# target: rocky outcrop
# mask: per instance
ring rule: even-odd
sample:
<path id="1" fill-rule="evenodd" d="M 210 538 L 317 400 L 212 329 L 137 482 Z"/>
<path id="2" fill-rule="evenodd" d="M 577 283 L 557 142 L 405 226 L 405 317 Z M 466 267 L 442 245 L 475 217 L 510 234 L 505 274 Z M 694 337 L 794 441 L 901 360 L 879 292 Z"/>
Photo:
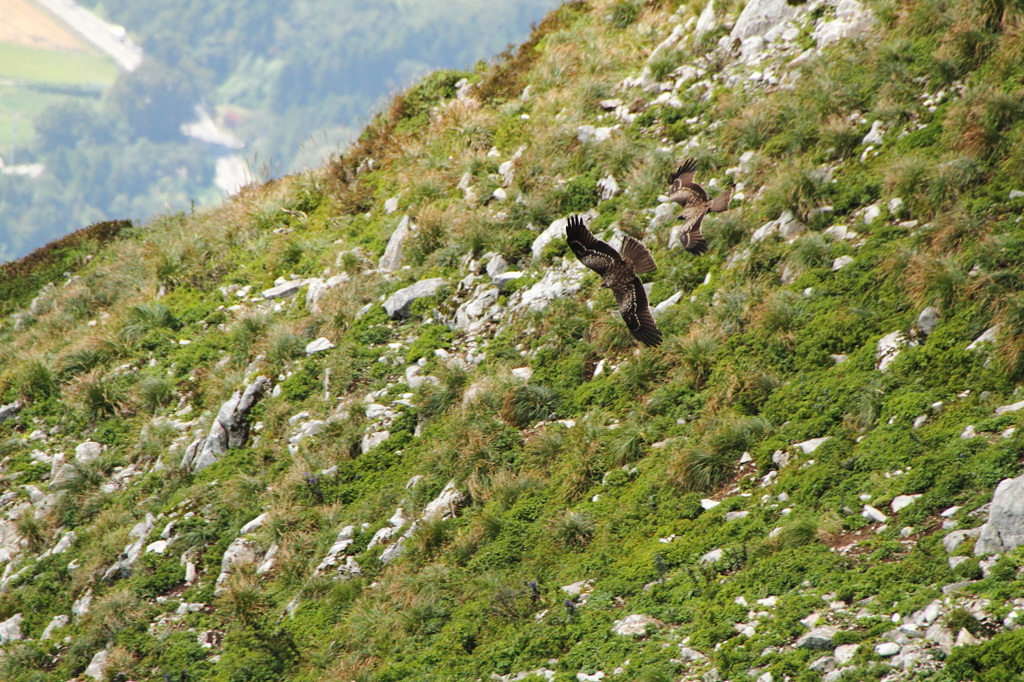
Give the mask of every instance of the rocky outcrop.
<path id="1" fill-rule="evenodd" d="M 996 487 L 990 507 L 988 520 L 981 528 L 981 532 L 975 544 L 974 553 L 979 556 L 990 554 L 1009 552 L 1024 544 L 1024 475 L 1014 479 L 1005 479 Z"/>
<path id="2" fill-rule="evenodd" d="M 780 24 L 795 17 L 807 8 L 803 5 L 793 5 L 784 0 L 751 0 L 746 5 L 736 21 L 730 35 L 730 39 L 743 41 L 753 36 L 762 36 L 771 29 Z"/>
<path id="3" fill-rule="evenodd" d="M 223 453 L 230 449 L 244 447 L 249 435 L 248 415 L 253 406 L 261 399 L 270 386 L 270 379 L 260 375 L 255 381 L 248 385 L 244 391 L 236 391 L 232 398 L 222 405 L 204 442 L 197 452 L 190 446 L 182 465 L 192 467 L 194 471 L 198 471 L 216 462 Z M 194 453 L 190 459 L 190 451 Z"/>
<path id="4" fill-rule="evenodd" d="M 16 416 L 21 409 L 22 405 L 20 401 L 14 401 L 12 403 L 0 406 L 0 424 Z"/>
<path id="5" fill-rule="evenodd" d="M 234 568 L 255 563 L 258 557 L 258 549 L 255 543 L 243 537 L 236 539 L 229 545 L 222 558 L 220 573 L 216 581 L 214 595 L 218 596 L 226 590 L 224 584 L 228 579 Z"/>

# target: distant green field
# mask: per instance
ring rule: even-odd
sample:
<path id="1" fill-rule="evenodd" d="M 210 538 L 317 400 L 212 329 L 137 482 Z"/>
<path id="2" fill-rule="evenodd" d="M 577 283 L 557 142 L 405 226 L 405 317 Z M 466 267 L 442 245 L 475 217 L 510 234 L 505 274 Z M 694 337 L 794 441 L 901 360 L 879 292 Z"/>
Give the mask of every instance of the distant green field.
<path id="1" fill-rule="evenodd" d="M 17 45 L 0 43 L 0 79 L 11 79 L 61 85 L 83 85 L 88 84 L 111 85 L 118 76 L 118 67 L 109 57 L 95 53 L 87 53 L 52 51 Z"/>

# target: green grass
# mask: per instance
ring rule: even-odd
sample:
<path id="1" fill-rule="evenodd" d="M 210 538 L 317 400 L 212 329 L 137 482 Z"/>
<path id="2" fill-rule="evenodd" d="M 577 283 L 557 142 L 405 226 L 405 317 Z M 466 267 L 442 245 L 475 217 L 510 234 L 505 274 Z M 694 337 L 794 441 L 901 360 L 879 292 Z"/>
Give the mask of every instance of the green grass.
<path id="1" fill-rule="evenodd" d="M 46 50 L 24 46 L 0 43 L 0 79 L 9 79 L 59 85 L 87 85 L 108 86 L 116 80 L 119 71 L 114 61 L 103 55 L 90 52 L 81 53 Z"/>

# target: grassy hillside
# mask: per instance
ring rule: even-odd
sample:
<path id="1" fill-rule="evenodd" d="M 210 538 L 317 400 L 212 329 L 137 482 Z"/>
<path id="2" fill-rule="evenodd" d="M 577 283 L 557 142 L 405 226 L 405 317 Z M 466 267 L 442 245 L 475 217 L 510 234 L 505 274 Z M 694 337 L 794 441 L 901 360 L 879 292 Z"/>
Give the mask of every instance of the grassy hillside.
<path id="1" fill-rule="evenodd" d="M 394 99 L 347 152 L 322 169 L 251 187 L 223 208 L 171 215 L 144 225 L 104 224 L 5 269 L 0 328 L 0 628 L 3 680 L 454 680 L 914 680 L 1000 682 L 1024 675 L 1024 550 L 976 557 L 974 529 L 986 520 L 996 484 L 1021 473 L 1024 300 L 1022 16 L 1018 4 L 885 0 L 804 7 L 775 41 L 730 39 L 742 3 L 719 1 L 696 33 L 704 2 L 594 2 L 567 3 L 539 24 L 528 42 L 471 73 L 436 72 Z M 569 213 L 584 213 L 598 236 L 633 235 L 648 244 L 660 268 L 646 276 L 665 344 L 640 349 L 613 310 L 614 298 L 547 227 Z M 733 188 L 732 207 L 703 223 L 712 250 L 701 258 L 668 246 L 674 220 L 659 206 L 673 168 L 691 155 L 711 195 Z M 393 320 L 393 295 L 420 281 L 439 279 Z M 388 241 L 412 225 L 399 254 Z"/>

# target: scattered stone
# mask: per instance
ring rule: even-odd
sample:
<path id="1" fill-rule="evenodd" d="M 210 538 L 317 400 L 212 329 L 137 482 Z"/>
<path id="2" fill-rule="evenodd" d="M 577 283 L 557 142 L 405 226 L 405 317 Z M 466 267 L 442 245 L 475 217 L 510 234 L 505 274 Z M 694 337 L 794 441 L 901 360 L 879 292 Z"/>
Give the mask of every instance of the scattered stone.
<path id="1" fill-rule="evenodd" d="M 980 529 L 980 535 L 975 545 L 974 552 L 977 556 L 1000 553 L 1007 553 L 1024 544 L 1024 475 L 1014 479 L 1003 479 L 995 489 L 989 511 L 988 521 Z"/>
<path id="2" fill-rule="evenodd" d="M 53 617 L 40 636 L 40 640 L 47 640 L 51 638 L 53 631 L 66 626 L 70 623 L 70 617 L 64 613 Z"/>
<path id="3" fill-rule="evenodd" d="M 794 646 L 798 648 L 817 649 L 832 649 L 834 636 L 838 633 L 838 629 L 830 626 L 821 626 L 814 629 L 797 639 Z"/>
<path id="4" fill-rule="evenodd" d="M 390 237 L 384 253 L 378 263 L 378 269 L 388 272 L 394 272 L 400 269 L 403 255 L 403 251 L 404 245 L 415 229 L 415 228 L 408 215 L 404 215 Z"/>
<path id="5" fill-rule="evenodd" d="M 364 435 L 361 441 L 361 450 L 364 454 L 390 438 L 390 431 L 380 431 Z"/>
<path id="6" fill-rule="evenodd" d="M 226 589 L 224 585 L 234 568 L 255 563 L 257 559 L 257 549 L 255 543 L 243 537 L 238 537 L 227 548 L 222 558 L 220 574 L 216 581 L 215 596 L 219 596 Z"/>
<path id="7" fill-rule="evenodd" d="M 942 541 L 947 553 L 952 554 L 959 546 L 962 542 L 969 538 L 977 538 L 982 532 L 982 527 L 978 527 L 973 529 L 959 530 L 954 531 L 945 536 Z"/>
<path id="8" fill-rule="evenodd" d="M 533 374 L 533 369 L 527 366 L 525 367 L 511 369 L 511 373 L 515 378 L 520 379 L 525 381 L 529 381 Z"/>
<path id="9" fill-rule="evenodd" d="M 926 337 L 932 334 L 939 323 L 940 317 L 940 313 L 938 309 L 934 307 L 926 307 L 918 316 L 916 324 L 917 329 Z"/>
<path id="10" fill-rule="evenodd" d="M 1009 413 L 1017 412 L 1024 408 L 1024 401 L 1020 401 L 1015 403 L 999 407 L 996 408 L 995 412 L 996 416 L 1000 416 Z"/>
<path id="11" fill-rule="evenodd" d="M 980 640 L 975 637 L 965 628 L 961 628 L 954 643 L 954 647 L 976 645 L 980 643 Z"/>
<path id="12" fill-rule="evenodd" d="M 305 280 L 300 279 L 296 280 L 289 280 L 261 292 L 265 299 L 271 300 L 289 297 L 297 293 L 297 291 L 307 284 Z"/>
<path id="13" fill-rule="evenodd" d="M 350 276 L 346 273 L 342 273 L 331 277 L 325 281 L 320 278 L 313 278 L 308 281 L 308 287 L 306 297 L 306 304 L 307 310 L 317 315 L 322 312 L 320 302 L 328 291 L 350 280 Z"/>
<path id="14" fill-rule="evenodd" d="M 906 347 L 913 347 L 918 345 L 916 341 L 912 339 L 908 339 L 902 331 L 895 331 L 882 337 L 878 342 L 876 356 L 876 367 L 881 371 L 885 371 L 889 365 L 893 362 L 902 349 Z"/>
<path id="15" fill-rule="evenodd" d="M 720 503 L 714 500 L 706 498 L 702 498 L 700 502 L 701 505 L 704 510 L 709 510 L 719 505 Z"/>
<path id="16" fill-rule="evenodd" d="M 870 131 L 862 140 L 862 144 L 867 145 L 872 145 L 876 147 L 883 145 L 883 132 L 884 126 L 883 122 L 877 120 L 872 123 Z M 872 221 L 865 220 L 865 222 L 869 223 Z"/>
<path id="17" fill-rule="evenodd" d="M 859 644 L 846 644 L 835 647 L 834 655 L 837 665 L 843 665 L 849 662 L 855 655 L 859 648 Z"/>
<path id="18" fill-rule="evenodd" d="M 108 651 L 104 649 L 97 652 L 92 658 L 83 675 L 98 680 L 105 679 L 105 674 L 107 665 Z"/>
<path id="19" fill-rule="evenodd" d="M 974 425 L 968 425 L 963 430 L 959 437 L 966 440 L 975 438 L 978 435 L 975 429 Z"/>
<path id="20" fill-rule="evenodd" d="M 845 255 L 835 258 L 832 265 L 832 271 L 837 271 L 850 264 L 854 262 L 854 258 L 848 255 Z"/>
<path id="21" fill-rule="evenodd" d="M 22 404 L 19 400 L 12 403 L 0 406 L 0 424 L 12 418 L 21 410 Z"/>
<path id="22" fill-rule="evenodd" d="M 862 512 L 862 516 L 870 521 L 881 523 L 885 523 L 888 518 L 887 516 L 875 507 L 864 504 Z"/>
<path id="23" fill-rule="evenodd" d="M 974 350 L 978 348 L 983 344 L 988 343 L 994 345 L 997 340 L 1001 325 L 997 324 L 989 328 L 967 346 L 967 350 Z"/>
<path id="24" fill-rule="evenodd" d="M 706 659 L 706 656 L 702 653 L 686 646 L 680 646 L 679 660 L 683 662 L 692 662 Z"/>
<path id="25" fill-rule="evenodd" d="M 336 346 L 331 341 L 324 337 L 320 337 L 306 345 L 305 352 L 308 356 L 319 352 L 330 350 Z"/>
<path id="26" fill-rule="evenodd" d="M 835 669 L 836 659 L 834 656 L 825 656 L 815 660 L 808 665 L 809 669 L 816 672 L 826 673 Z"/>
<path id="27" fill-rule="evenodd" d="M 98 458 L 102 453 L 102 445 L 92 441 L 88 440 L 76 446 L 75 453 L 75 459 L 78 464 L 87 464 Z"/>
<path id="28" fill-rule="evenodd" d="M 750 511 L 734 511 L 726 513 L 724 518 L 727 522 L 744 518 L 749 515 Z"/>
<path id="29" fill-rule="evenodd" d="M 0 646 L 1 646 L 13 641 L 20 641 L 23 637 L 20 627 L 20 625 L 24 619 L 23 614 L 19 613 L 12 616 L 6 620 L 0 623 Z"/>
<path id="30" fill-rule="evenodd" d="M 899 495 L 894 498 L 891 503 L 891 509 L 894 514 L 898 513 L 903 509 L 912 504 L 922 495 L 916 494 L 914 495 Z"/>
<path id="31" fill-rule="evenodd" d="M 410 314 L 410 308 L 413 302 L 421 298 L 433 296 L 446 282 L 444 278 L 432 278 L 421 280 L 410 286 L 399 290 L 394 293 L 384 302 L 383 306 L 391 319 L 407 318 Z"/>
<path id="32" fill-rule="evenodd" d="M 798 447 L 806 455 L 812 454 L 814 452 L 825 442 L 831 438 L 830 436 L 816 438 L 794 444 L 794 447 Z"/>
<path id="33" fill-rule="evenodd" d="M 879 656 L 887 658 L 897 655 L 900 651 L 900 645 L 893 642 L 886 642 L 875 645 L 875 651 Z"/>
<path id="34" fill-rule="evenodd" d="M 386 200 L 383 205 L 385 214 L 390 215 L 398 210 L 399 202 L 399 197 L 393 196 Z"/>
<path id="35" fill-rule="evenodd" d="M 642 636 L 647 634 L 648 628 L 660 628 L 664 624 L 652 617 L 640 614 L 632 614 L 620 620 L 615 620 L 611 631 L 615 634 L 625 636 Z"/>
<path id="36" fill-rule="evenodd" d="M 724 552 L 722 549 L 714 549 L 703 555 L 699 560 L 701 564 L 712 564 L 722 559 Z"/>

